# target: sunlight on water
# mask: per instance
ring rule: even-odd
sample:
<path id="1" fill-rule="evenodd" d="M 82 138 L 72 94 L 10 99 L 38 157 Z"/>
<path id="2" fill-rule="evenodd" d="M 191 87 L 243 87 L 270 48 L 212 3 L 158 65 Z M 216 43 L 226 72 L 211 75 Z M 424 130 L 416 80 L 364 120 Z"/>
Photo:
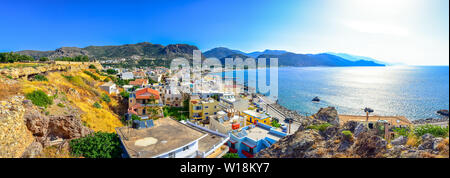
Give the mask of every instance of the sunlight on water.
<path id="1" fill-rule="evenodd" d="M 433 117 L 440 117 L 435 114 L 438 109 L 449 109 L 449 67 L 423 67 L 397 66 L 395 67 L 320 67 L 297 68 L 291 67 L 279 68 L 279 103 L 287 108 L 295 110 L 303 114 L 312 114 L 322 107 L 331 106 L 335 106 L 341 114 L 354 114 L 363 115 L 362 107 L 370 107 L 375 110 L 374 115 L 401 115 L 413 119 Z M 321 103 L 314 103 L 310 100 L 317 95 L 321 99 Z M 241 73 L 238 77 L 243 77 Z"/>

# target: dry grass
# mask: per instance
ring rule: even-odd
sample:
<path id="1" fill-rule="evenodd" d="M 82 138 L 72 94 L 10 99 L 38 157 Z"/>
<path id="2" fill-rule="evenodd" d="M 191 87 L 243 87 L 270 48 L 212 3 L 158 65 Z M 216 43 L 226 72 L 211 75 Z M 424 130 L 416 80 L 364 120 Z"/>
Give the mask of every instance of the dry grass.
<path id="1" fill-rule="evenodd" d="M 51 146 L 43 149 L 41 153 L 38 157 L 39 158 L 77 158 L 72 156 L 71 156 L 70 152 L 66 149 L 61 149 L 60 151 L 57 147 L 53 146 Z"/>
<path id="2" fill-rule="evenodd" d="M 445 155 L 443 156 L 449 157 L 449 138 L 447 138 L 445 139 L 438 144 L 437 148 L 440 152 L 440 154 Z"/>
<path id="3" fill-rule="evenodd" d="M 410 146 L 415 147 L 419 146 L 420 142 L 420 139 L 416 136 L 411 134 L 411 135 L 408 136 L 408 141 L 407 139 L 406 145 Z"/>
<path id="4" fill-rule="evenodd" d="M 77 107 L 81 110 L 81 119 L 87 126 L 95 131 L 114 132 L 116 127 L 120 127 L 123 126 L 117 114 L 115 114 L 111 108 L 115 107 L 119 105 L 118 101 L 112 97 L 110 103 L 102 102 L 100 96 L 105 92 L 97 86 L 103 84 L 92 79 L 92 78 L 81 71 L 77 72 L 58 72 L 50 73 L 46 76 L 49 80 L 48 82 L 30 81 L 25 80 L 21 82 L 22 84 L 22 93 L 28 93 L 37 89 L 41 90 L 52 95 L 57 92 L 56 91 L 66 93 L 66 97 L 68 101 L 72 106 Z M 96 102 L 101 103 L 102 107 L 101 109 L 96 108 L 92 105 Z M 68 80 L 62 75 L 69 76 L 73 76 L 72 80 Z M 77 90 L 75 95 L 72 90 Z"/>
<path id="5" fill-rule="evenodd" d="M 0 100 L 8 99 L 10 96 L 15 95 L 20 91 L 20 85 L 16 84 L 7 84 L 0 81 Z"/>

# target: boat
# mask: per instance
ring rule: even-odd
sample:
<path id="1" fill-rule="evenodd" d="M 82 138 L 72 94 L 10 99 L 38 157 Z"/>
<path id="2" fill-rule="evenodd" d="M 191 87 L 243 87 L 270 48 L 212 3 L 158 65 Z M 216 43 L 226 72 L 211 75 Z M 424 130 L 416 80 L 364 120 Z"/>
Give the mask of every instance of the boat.
<path id="1" fill-rule="evenodd" d="M 320 102 L 320 100 L 317 96 L 313 98 L 312 101 L 315 102 Z"/>

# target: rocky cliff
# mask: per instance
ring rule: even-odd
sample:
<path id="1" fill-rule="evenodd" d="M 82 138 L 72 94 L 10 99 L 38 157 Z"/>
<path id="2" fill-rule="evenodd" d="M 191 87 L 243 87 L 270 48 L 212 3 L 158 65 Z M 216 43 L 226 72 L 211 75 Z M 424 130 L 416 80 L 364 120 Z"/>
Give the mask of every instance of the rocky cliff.
<path id="1" fill-rule="evenodd" d="M 138 59 L 145 58 L 152 59 L 156 59 L 171 60 L 177 57 L 183 57 L 187 59 L 192 59 L 193 50 L 199 50 L 196 46 L 185 44 L 172 44 L 165 46 L 158 44 L 154 44 L 147 42 L 141 42 L 143 43 L 121 45 L 113 46 L 89 46 L 84 48 L 72 47 L 65 47 L 59 48 L 54 51 L 36 51 L 30 50 L 18 51 L 17 53 L 25 55 L 29 55 L 35 58 L 45 57 L 49 57 L 51 59 L 62 57 L 74 57 L 80 55 L 85 55 L 91 58 L 99 60 L 103 60 L 118 59 L 123 58 L 132 60 L 137 57 Z"/>
<path id="2" fill-rule="evenodd" d="M 418 141 L 411 144 L 407 137 L 399 137 L 389 143 L 382 137 L 378 131 L 369 129 L 365 124 L 351 121 L 343 125 L 330 124 L 338 120 L 337 112 L 334 108 L 330 107 L 322 109 L 311 118 L 302 119 L 300 128 L 292 135 L 287 136 L 281 139 L 269 147 L 259 152 L 256 157 L 265 158 L 337 158 L 341 157 L 352 158 L 410 158 L 433 157 L 449 157 L 448 138 L 436 138 L 429 134 L 423 135 Z"/>
<path id="3" fill-rule="evenodd" d="M 101 64 L 100 64 L 96 62 L 73 62 L 59 61 L 55 61 L 57 62 L 47 63 L 35 63 L 35 65 L 31 67 L 18 67 L 6 68 L 0 69 L 0 75 L 9 76 L 14 79 L 22 77 L 27 77 L 31 75 L 33 75 L 50 72 L 63 71 L 76 71 L 84 69 L 88 69 L 90 65 L 94 65 L 97 69 L 101 70 L 102 68 Z"/>
<path id="4" fill-rule="evenodd" d="M 26 149 L 34 140 L 32 133 L 28 130 L 26 125 L 23 119 L 24 113 L 25 115 L 25 110 L 21 103 L 23 97 L 17 96 L 8 101 L 0 101 L 0 158 L 21 157 L 23 153 Z"/>
<path id="5" fill-rule="evenodd" d="M 68 154 L 60 155 L 60 150 L 64 148 L 66 151 L 68 147 L 67 141 L 76 138 L 84 137 L 95 131 L 112 132 L 115 127 L 122 126 L 119 116 L 114 112 L 118 106 L 116 96 L 110 96 L 110 101 L 106 102 L 101 99 L 106 93 L 98 87 L 106 77 L 99 74 L 93 69 L 89 70 L 100 78 L 95 79 L 83 71 L 88 70 L 89 65 L 100 65 L 97 63 L 89 63 L 57 62 L 50 64 L 43 64 L 39 66 L 31 67 L 18 67 L 23 65 L 19 64 L 13 67 L 4 69 L 0 75 L 0 157 L 68 157 Z M 33 101 L 25 97 L 29 93 L 37 90 L 44 92 L 53 102 L 46 106 L 36 106 Z M 40 74 L 46 77 L 46 81 L 37 81 L 32 77 L 26 77 L 24 76 Z M 102 106 L 99 108 L 94 107 L 94 103 L 98 103 Z M 101 69 L 101 65 L 96 68 Z"/>

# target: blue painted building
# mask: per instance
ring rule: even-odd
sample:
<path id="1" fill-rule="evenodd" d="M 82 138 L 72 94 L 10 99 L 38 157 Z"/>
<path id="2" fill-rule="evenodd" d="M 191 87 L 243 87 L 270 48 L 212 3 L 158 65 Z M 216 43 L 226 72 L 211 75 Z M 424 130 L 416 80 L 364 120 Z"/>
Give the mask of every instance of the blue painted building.
<path id="1" fill-rule="evenodd" d="M 238 131 L 234 130 L 229 132 L 230 138 L 226 145 L 229 147 L 229 152 L 233 153 L 237 153 L 241 158 L 251 158 L 255 156 L 258 152 L 268 147 L 277 141 L 281 138 L 287 135 L 287 134 L 276 130 L 276 128 L 260 123 L 255 124 L 257 125 L 251 125 L 244 127 Z"/>

